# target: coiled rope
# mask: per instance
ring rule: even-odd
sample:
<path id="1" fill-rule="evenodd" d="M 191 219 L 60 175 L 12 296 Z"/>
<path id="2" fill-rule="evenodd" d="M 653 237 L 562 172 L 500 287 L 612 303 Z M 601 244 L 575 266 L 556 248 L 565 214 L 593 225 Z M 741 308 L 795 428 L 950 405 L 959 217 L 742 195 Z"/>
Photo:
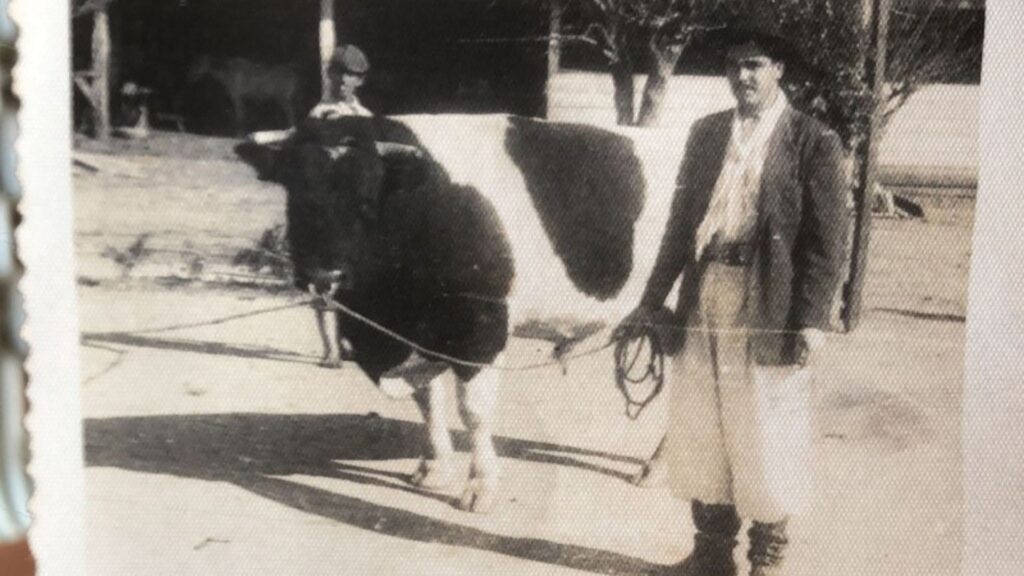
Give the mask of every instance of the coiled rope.
<path id="1" fill-rule="evenodd" d="M 661 392 L 664 386 L 664 374 L 665 354 L 663 346 L 657 331 L 650 324 L 632 329 L 630 335 L 616 340 L 614 353 L 616 385 L 626 401 L 625 415 L 631 420 L 636 420 Z M 651 382 L 649 393 L 640 399 L 635 396 L 633 391 L 649 381 Z M 646 350 L 642 372 L 634 371 L 638 363 Z"/>

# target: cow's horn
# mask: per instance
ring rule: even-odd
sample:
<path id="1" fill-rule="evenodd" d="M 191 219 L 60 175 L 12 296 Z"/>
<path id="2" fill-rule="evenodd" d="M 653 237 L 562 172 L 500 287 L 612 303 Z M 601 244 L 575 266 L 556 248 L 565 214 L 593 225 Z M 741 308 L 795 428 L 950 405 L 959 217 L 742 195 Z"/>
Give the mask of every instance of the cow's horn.
<path id="1" fill-rule="evenodd" d="M 254 132 L 249 136 L 249 140 L 254 143 L 260 145 L 271 145 L 278 144 L 290 138 L 295 132 L 294 128 L 289 130 L 275 130 Z"/>
<path id="2" fill-rule="evenodd" d="M 409 156 L 420 157 L 422 154 L 419 148 L 415 146 L 391 142 L 377 142 L 376 145 L 378 153 L 382 156 L 396 155 L 399 156 Z"/>

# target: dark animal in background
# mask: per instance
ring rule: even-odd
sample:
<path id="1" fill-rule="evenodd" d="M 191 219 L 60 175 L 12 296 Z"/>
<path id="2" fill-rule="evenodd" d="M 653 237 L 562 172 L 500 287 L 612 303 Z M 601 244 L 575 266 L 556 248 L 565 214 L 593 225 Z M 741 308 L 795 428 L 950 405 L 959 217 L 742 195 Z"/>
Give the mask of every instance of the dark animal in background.
<path id="1" fill-rule="evenodd" d="M 297 116 L 296 110 L 299 105 L 301 82 L 299 73 L 290 66 L 265 64 L 241 58 L 222 58 L 202 55 L 189 65 L 186 80 L 191 87 L 203 82 L 212 82 L 221 88 L 231 104 L 232 122 L 237 134 L 243 134 L 250 123 L 256 120 L 251 112 L 258 105 L 275 106 L 288 126 L 294 126 Z"/>

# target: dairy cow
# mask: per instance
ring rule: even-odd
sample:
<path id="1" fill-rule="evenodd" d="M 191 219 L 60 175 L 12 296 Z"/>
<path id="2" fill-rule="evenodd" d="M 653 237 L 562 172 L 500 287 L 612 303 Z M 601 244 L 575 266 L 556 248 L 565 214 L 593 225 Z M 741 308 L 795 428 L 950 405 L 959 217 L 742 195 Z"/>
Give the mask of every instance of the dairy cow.
<path id="1" fill-rule="evenodd" d="M 502 115 L 498 116 L 424 116 L 306 120 L 285 140 L 266 147 L 249 141 L 236 149 L 264 178 L 281 183 L 287 189 L 287 227 L 297 286 L 321 292 L 332 290 L 337 301 L 431 351 L 466 361 L 457 362 L 420 352 L 365 323 L 347 320 L 339 324 L 339 337 L 348 341 L 355 363 L 376 383 L 399 377 L 409 383 L 426 422 L 430 445 L 411 480 L 419 486 L 438 489 L 452 481 L 452 447 L 445 418 L 446 382 L 454 378 L 459 411 L 472 443 L 471 472 L 460 503 L 466 510 L 485 511 L 494 503 L 499 464 L 490 438 L 500 372 L 484 366 L 499 362 L 514 327 L 539 321 L 616 322 L 636 303 L 652 263 L 667 214 L 676 162 L 650 157 L 665 147 L 633 142 L 633 138 L 589 126 L 560 124 Z"/>

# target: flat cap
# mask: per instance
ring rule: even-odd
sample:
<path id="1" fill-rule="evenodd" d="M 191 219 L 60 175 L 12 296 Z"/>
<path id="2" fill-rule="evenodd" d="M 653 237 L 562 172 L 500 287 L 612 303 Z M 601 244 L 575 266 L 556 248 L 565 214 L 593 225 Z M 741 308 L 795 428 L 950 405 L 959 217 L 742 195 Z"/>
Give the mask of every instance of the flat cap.
<path id="1" fill-rule="evenodd" d="M 331 57 L 329 65 L 330 69 L 362 75 L 367 73 L 371 67 L 367 57 L 361 49 L 354 45 L 349 44 L 340 46 L 335 49 Z"/>

